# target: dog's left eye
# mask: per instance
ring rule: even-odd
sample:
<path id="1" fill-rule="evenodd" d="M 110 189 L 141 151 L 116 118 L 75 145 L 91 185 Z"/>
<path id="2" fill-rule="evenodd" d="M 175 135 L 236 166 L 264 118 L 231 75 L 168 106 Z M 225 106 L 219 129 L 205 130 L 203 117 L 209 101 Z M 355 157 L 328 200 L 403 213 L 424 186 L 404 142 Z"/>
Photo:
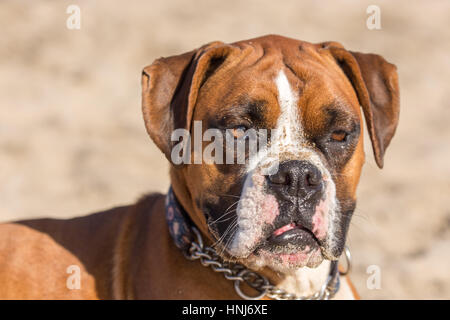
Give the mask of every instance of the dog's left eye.
<path id="1" fill-rule="evenodd" d="M 337 130 L 332 133 L 330 137 L 330 140 L 336 142 L 346 142 L 347 139 L 349 134 L 346 132 L 342 130 Z"/>

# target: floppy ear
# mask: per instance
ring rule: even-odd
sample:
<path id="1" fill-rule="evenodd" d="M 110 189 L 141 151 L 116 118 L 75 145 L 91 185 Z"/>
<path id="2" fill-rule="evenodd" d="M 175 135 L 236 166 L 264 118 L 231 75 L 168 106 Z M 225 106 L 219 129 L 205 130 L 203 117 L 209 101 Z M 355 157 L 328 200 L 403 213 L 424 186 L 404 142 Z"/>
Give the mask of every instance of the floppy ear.
<path id="1" fill-rule="evenodd" d="M 322 44 L 324 48 L 329 49 L 335 59 L 351 82 L 356 92 L 365 117 L 369 133 L 372 143 L 374 154 L 377 165 L 382 169 L 384 154 L 397 128 L 399 116 L 399 94 L 398 77 L 395 65 L 388 62 L 382 57 L 378 55 L 347 51 L 339 43 L 333 42 Z"/>
<path id="2" fill-rule="evenodd" d="M 172 144 L 170 139 L 173 130 L 179 128 L 190 129 L 193 111 L 197 98 L 198 91 L 207 78 L 212 75 L 225 60 L 226 56 L 231 52 L 232 47 L 225 45 L 221 42 L 213 42 L 193 51 L 179 55 L 155 60 L 150 66 L 145 67 L 142 73 L 142 109 L 147 132 L 158 147 L 170 161 L 170 156 Z"/>

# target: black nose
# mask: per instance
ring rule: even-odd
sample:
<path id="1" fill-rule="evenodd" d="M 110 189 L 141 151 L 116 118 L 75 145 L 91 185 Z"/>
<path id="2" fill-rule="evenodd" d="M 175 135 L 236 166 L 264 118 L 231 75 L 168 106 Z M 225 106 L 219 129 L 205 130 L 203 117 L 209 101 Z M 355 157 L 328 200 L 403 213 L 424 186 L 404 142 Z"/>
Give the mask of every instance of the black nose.
<path id="1" fill-rule="evenodd" d="M 291 160 L 280 163 L 277 173 L 269 176 L 268 179 L 270 184 L 284 193 L 291 196 L 311 197 L 315 194 L 320 194 L 323 188 L 322 175 L 319 169 L 308 161 L 295 160 Z"/>

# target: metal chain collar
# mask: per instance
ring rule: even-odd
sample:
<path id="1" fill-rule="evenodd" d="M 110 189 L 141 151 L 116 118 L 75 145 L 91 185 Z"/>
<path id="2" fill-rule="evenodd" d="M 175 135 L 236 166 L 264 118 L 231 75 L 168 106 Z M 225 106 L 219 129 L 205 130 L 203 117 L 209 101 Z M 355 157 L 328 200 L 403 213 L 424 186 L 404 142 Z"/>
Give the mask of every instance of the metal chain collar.
<path id="1" fill-rule="evenodd" d="M 201 264 L 206 267 L 210 267 L 214 271 L 222 274 L 227 280 L 234 281 L 234 287 L 237 294 L 242 298 L 246 300 L 259 300 L 266 296 L 272 299 L 281 300 L 326 300 L 330 299 L 335 295 L 339 288 L 338 280 L 333 278 L 348 274 L 351 267 L 351 257 L 350 252 L 347 246 L 345 247 L 346 269 L 344 272 L 340 272 L 334 277 L 330 274 L 320 290 L 313 294 L 308 296 L 297 296 L 273 285 L 269 281 L 266 277 L 255 272 L 238 263 L 233 263 L 221 260 L 222 259 L 213 248 L 204 245 L 202 237 L 197 228 L 191 227 L 197 239 L 193 241 L 185 257 L 190 260 L 200 260 Z M 255 296 L 250 296 L 242 292 L 240 285 L 244 282 L 260 293 Z"/>

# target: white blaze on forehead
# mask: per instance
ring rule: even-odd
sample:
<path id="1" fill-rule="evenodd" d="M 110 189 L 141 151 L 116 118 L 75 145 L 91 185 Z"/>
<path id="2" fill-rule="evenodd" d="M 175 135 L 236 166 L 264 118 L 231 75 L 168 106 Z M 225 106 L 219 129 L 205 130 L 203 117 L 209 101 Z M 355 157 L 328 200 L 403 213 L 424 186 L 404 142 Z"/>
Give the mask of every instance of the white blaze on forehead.
<path id="1" fill-rule="evenodd" d="M 298 111 L 298 94 L 291 86 L 283 70 L 280 70 L 275 80 L 278 96 L 278 101 L 280 113 L 275 130 L 271 130 L 271 140 L 269 148 L 262 148 L 258 151 L 257 155 L 250 159 L 249 164 L 247 168 L 247 172 L 251 172 L 258 167 L 268 167 L 278 163 L 280 153 L 286 153 L 295 154 L 299 151 L 303 137 L 303 132 Z"/>
<path id="2" fill-rule="evenodd" d="M 293 91 L 287 78 L 283 70 L 281 70 L 275 80 L 278 92 L 278 101 L 280 109 L 280 115 L 277 122 L 277 126 L 274 139 L 274 143 L 282 147 L 287 147 L 288 149 L 299 146 L 302 139 L 302 133 L 298 111 L 298 97 L 297 92 Z M 290 150 L 280 150 L 281 152 Z"/>

